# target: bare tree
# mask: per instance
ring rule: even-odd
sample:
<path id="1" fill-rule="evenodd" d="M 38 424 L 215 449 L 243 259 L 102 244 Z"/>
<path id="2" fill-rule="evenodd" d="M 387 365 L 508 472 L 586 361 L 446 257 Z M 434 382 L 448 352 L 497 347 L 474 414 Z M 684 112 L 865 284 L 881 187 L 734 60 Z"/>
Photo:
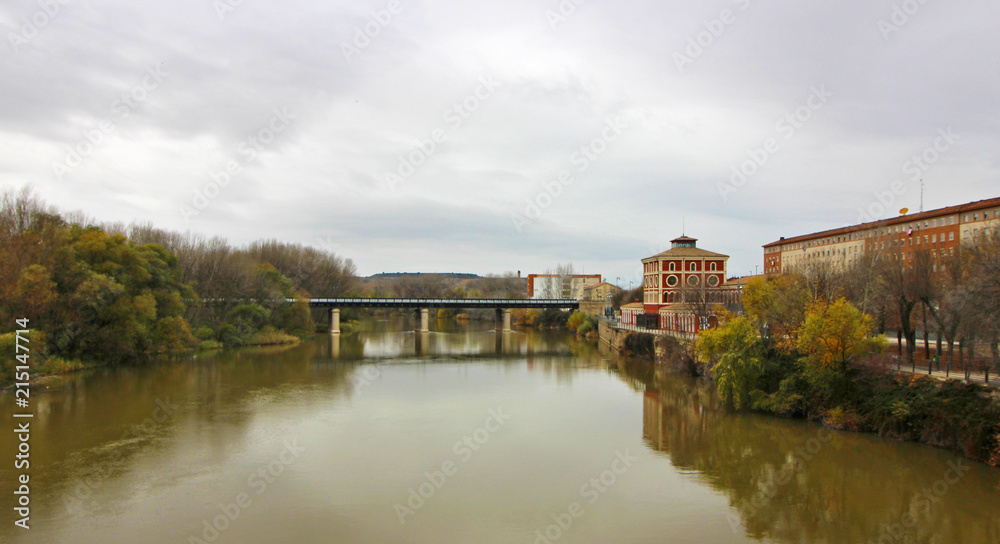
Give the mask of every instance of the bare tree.
<path id="1" fill-rule="evenodd" d="M 555 299 L 568 299 L 573 298 L 573 286 L 574 266 L 571 264 L 560 264 L 556 266 L 555 270 L 549 269 L 545 271 L 545 283 L 542 293 L 542 298 Z"/>

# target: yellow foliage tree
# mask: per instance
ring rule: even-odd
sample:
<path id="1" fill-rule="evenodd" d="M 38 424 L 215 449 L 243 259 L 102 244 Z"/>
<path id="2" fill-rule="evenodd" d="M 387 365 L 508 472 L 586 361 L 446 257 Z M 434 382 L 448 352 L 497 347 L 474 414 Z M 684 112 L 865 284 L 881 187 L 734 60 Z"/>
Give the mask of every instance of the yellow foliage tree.
<path id="1" fill-rule="evenodd" d="M 777 347 L 787 352 L 792 350 L 796 345 L 796 335 L 805 318 L 805 309 L 811 298 L 808 288 L 800 276 L 792 275 L 785 275 L 773 278 L 758 277 L 750 280 L 743 290 L 742 298 L 746 314 L 758 327 L 766 327 L 767 335 Z"/>
<path id="2" fill-rule="evenodd" d="M 848 365 L 863 354 L 883 351 L 889 343 L 884 335 L 872 336 L 874 325 L 872 317 L 864 313 L 843 297 L 833 302 L 816 301 L 809 304 L 806 309 L 804 322 L 798 332 L 797 346 L 807 362 L 822 368 L 833 369 L 846 372 Z"/>

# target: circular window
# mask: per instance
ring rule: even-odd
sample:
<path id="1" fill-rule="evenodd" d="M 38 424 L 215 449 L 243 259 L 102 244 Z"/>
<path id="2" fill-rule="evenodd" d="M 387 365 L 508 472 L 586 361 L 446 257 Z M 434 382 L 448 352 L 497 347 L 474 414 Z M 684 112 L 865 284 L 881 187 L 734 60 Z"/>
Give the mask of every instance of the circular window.
<path id="1" fill-rule="evenodd" d="M 698 286 L 700 282 L 700 280 L 698 276 L 689 276 L 687 280 L 688 285 L 692 287 Z"/>
<path id="2" fill-rule="evenodd" d="M 708 285 L 712 287 L 716 287 L 719 283 L 719 278 L 716 276 L 710 276 L 707 280 Z"/>
<path id="3" fill-rule="evenodd" d="M 677 276 L 673 275 L 671 275 L 667 277 L 666 281 L 667 285 L 672 287 L 677 285 L 678 281 L 678 280 Z"/>

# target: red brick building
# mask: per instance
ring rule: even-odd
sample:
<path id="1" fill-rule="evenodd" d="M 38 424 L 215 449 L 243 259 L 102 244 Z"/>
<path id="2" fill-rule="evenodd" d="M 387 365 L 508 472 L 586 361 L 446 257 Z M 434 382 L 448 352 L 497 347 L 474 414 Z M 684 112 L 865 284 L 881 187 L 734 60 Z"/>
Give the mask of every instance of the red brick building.
<path id="1" fill-rule="evenodd" d="M 733 305 L 739 303 L 741 282 L 727 282 L 727 263 L 730 256 L 698 248 L 694 238 L 682 236 L 671 241 L 671 249 L 642 260 L 644 273 L 643 289 L 644 293 L 641 311 L 646 317 L 641 319 L 639 304 L 622 306 L 622 318 L 625 323 L 634 324 L 638 321 L 655 322 L 660 329 L 689 333 L 696 333 L 700 330 L 713 326 L 715 321 L 710 309 L 717 304 Z"/>

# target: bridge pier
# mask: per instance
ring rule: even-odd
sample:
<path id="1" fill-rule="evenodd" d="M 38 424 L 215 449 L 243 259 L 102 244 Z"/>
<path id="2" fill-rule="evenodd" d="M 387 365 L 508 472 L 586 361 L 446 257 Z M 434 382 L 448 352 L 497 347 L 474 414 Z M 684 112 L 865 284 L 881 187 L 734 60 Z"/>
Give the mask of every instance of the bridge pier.
<path id="1" fill-rule="evenodd" d="M 415 336 L 415 351 L 417 355 L 422 356 L 429 355 L 430 348 L 429 332 L 417 332 Z"/>
<path id="2" fill-rule="evenodd" d="M 496 311 L 496 319 L 497 330 L 504 332 L 512 332 L 511 323 L 511 310 L 508 308 L 498 308 Z"/>
<path id="3" fill-rule="evenodd" d="M 340 340 L 341 338 L 339 334 L 333 334 L 329 336 L 330 340 L 330 346 L 331 358 L 335 360 L 340 358 Z"/>
<path id="4" fill-rule="evenodd" d="M 330 318 L 330 327 L 329 334 L 340 334 L 340 312 L 339 308 L 332 308 L 330 311 L 331 320 Z"/>
<path id="5" fill-rule="evenodd" d="M 429 310 L 426 308 L 422 308 L 417 310 L 417 325 L 416 332 L 421 333 L 425 333 L 429 332 Z"/>

